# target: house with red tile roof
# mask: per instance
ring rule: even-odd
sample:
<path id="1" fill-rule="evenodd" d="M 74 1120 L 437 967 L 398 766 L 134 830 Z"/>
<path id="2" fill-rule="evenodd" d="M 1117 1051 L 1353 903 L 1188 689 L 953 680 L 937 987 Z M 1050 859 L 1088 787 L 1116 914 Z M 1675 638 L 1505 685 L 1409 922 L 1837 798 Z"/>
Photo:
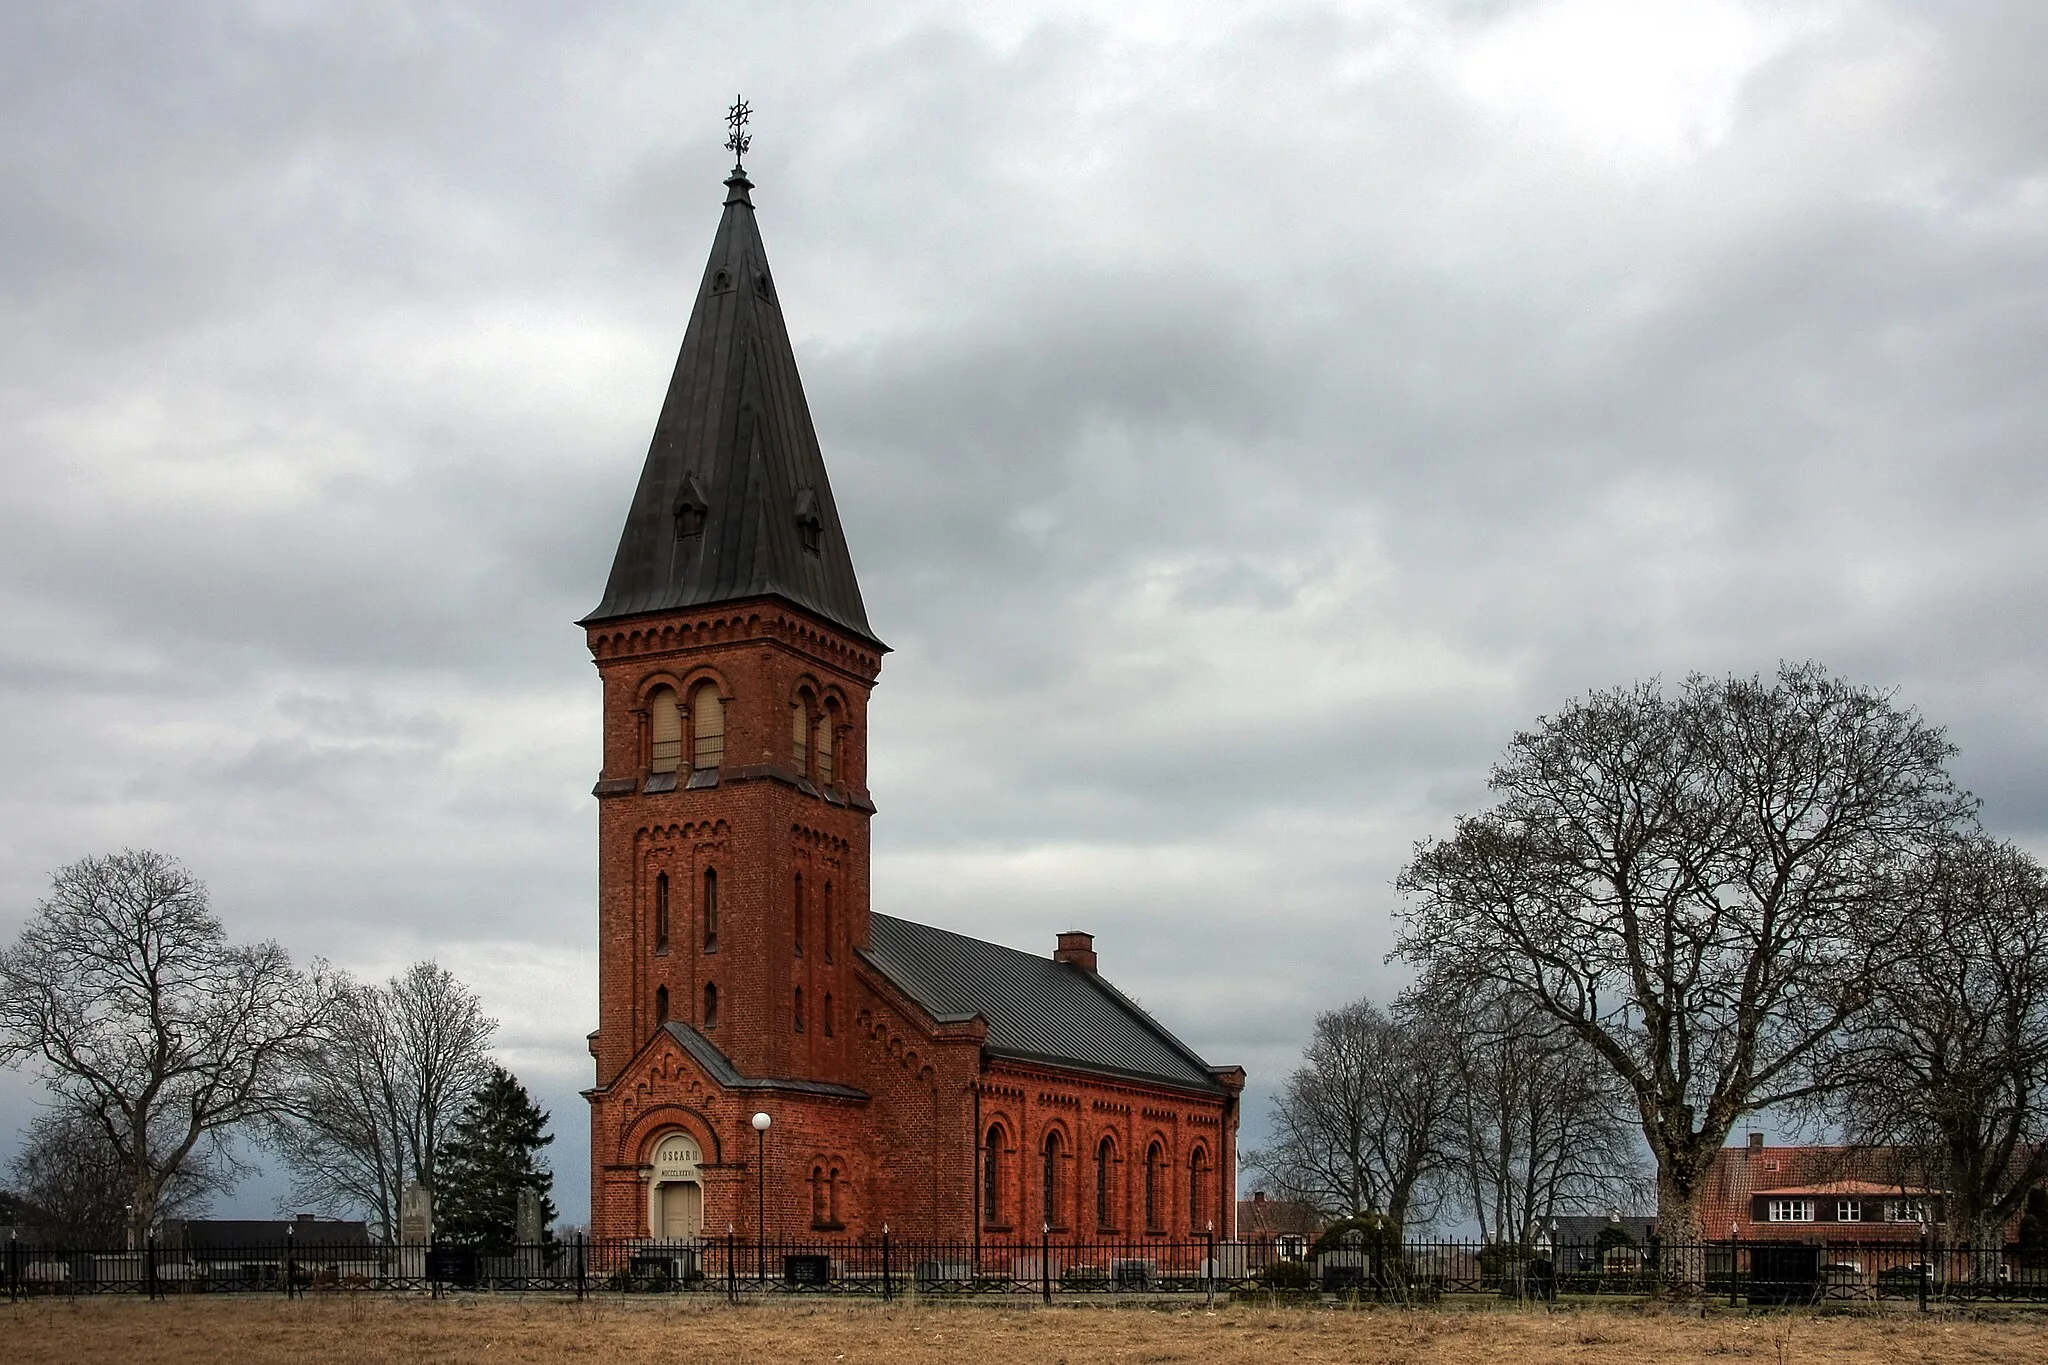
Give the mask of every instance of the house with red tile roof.
<path id="1" fill-rule="evenodd" d="M 1818 1242 L 1918 1242 L 1923 1222 L 1938 1235 L 1944 1234 L 1947 1211 L 1943 1193 L 1901 1176 L 1903 1165 L 1890 1150 L 1825 1146 L 1768 1146 L 1761 1132 L 1751 1132 L 1745 1144 L 1723 1148 L 1709 1174 L 1703 1200 L 1703 1232 L 1711 1240 Z"/>

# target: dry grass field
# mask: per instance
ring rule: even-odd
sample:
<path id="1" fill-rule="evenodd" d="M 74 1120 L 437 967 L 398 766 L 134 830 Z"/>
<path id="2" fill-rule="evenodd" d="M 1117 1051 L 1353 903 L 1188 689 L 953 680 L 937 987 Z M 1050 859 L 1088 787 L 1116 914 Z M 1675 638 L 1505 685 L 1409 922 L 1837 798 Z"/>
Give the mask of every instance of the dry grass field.
<path id="1" fill-rule="evenodd" d="M 0 1363 L 27 1365 L 108 1361 L 129 1365 L 271 1365 L 369 1365 L 373 1362 L 498 1365 L 566 1361 L 621 1365 L 805 1365 L 809 1362 L 974 1362 L 1126 1362 L 1130 1365 L 1235 1365 L 1239 1362 L 1384 1362 L 1388 1365 L 1551 1365 L 1675 1365 L 1756 1361 L 1768 1365 L 1955 1365 L 2048 1360 L 2048 1319 L 1923 1317 L 1913 1312 L 1867 1316 L 1645 1314 L 1634 1310 L 1367 1311 L 945 1308 L 827 1304 L 742 1308 L 661 1301 L 432 1300 L 366 1296 L 310 1299 L 52 1300 L 0 1306 Z"/>

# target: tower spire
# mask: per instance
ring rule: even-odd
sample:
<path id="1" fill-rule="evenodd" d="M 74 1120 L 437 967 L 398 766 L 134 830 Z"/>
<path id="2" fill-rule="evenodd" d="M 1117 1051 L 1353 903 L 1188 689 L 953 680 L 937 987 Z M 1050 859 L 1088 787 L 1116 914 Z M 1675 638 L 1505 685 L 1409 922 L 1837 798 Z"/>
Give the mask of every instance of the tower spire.
<path id="1" fill-rule="evenodd" d="M 741 157 L 750 147 L 748 104 L 737 98 L 727 115 L 735 161 L 721 219 L 602 600 L 583 623 L 761 597 L 781 598 L 879 646 L 869 625 L 759 230 Z"/>

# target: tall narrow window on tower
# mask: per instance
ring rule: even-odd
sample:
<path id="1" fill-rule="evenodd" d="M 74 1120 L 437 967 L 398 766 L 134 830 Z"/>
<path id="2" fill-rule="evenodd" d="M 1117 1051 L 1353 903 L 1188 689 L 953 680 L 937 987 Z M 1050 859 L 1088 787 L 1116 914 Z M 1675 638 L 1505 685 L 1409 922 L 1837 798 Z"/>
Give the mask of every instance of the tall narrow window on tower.
<path id="1" fill-rule="evenodd" d="M 718 877 L 715 869 L 706 869 L 703 875 L 702 909 L 703 941 L 705 951 L 715 951 L 718 947 L 719 915 Z"/>
<path id="2" fill-rule="evenodd" d="M 799 777 L 807 777 L 809 772 L 809 759 L 808 738 L 810 727 L 810 693 L 806 690 L 800 692 L 791 706 L 791 757 Z"/>
<path id="3" fill-rule="evenodd" d="M 698 684 L 691 694 L 691 714 L 693 741 L 692 766 L 697 771 L 716 770 L 722 765 L 725 743 L 723 703 L 716 685 L 707 681 Z"/>
<path id="4" fill-rule="evenodd" d="M 707 1029 L 716 1027 L 719 1022 L 719 996 L 717 986 L 708 982 L 703 989 L 703 1026 Z"/>
<path id="5" fill-rule="evenodd" d="M 654 948 L 657 953 L 667 953 L 669 944 L 670 912 L 670 885 L 667 873 L 663 871 L 656 876 L 654 903 Z"/>
<path id="6" fill-rule="evenodd" d="M 833 882 L 827 881 L 822 889 L 822 951 L 825 962 L 829 963 L 834 962 L 835 903 Z"/>
<path id="7" fill-rule="evenodd" d="M 650 695 L 648 705 L 650 746 L 649 769 L 650 773 L 672 773 L 678 770 L 681 758 L 683 733 L 681 710 L 676 692 L 670 687 L 660 686 Z"/>
<path id="8" fill-rule="evenodd" d="M 800 872 L 794 875 L 792 914 L 792 936 L 794 956 L 799 957 L 804 956 L 805 942 L 804 927 L 805 915 L 803 878 Z"/>

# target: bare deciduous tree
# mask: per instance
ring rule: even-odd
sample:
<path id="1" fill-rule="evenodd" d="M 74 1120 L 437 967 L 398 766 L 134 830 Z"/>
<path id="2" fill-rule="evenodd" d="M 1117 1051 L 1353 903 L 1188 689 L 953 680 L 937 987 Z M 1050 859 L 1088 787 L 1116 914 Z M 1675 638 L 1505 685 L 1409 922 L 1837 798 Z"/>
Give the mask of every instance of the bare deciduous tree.
<path id="1" fill-rule="evenodd" d="M 1410 1008 L 1442 1021 L 1455 1032 L 1456 1044 L 1445 1051 L 1454 1076 L 1450 1165 L 1483 1242 L 1531 1239 L 1535 1227 L 1562 1213 L 1581 1213 L 1613 1206 L 1636 1197 L 1641 1184 L 1639 1148 L 1626 1099 L 1602 1060 L 1555 1021 L 1510 998 L 1424 988 L 1412 993 Z"/>
<path id="2" fill-rule="evenodd" d="M 490 1073 L 487 1050 L 497 1022 L 483 1014 L 478 998 L 445 968 L 424 960 L 381 986 L 343 981 L 336 1007 L 307 1044 L 287 1111 L 271 1124 L 272 1142 L 293 1174 L 294 1200 L 310 1208 L 366 1212 L 390 1235 L 396 1234 L 400 1197 L 409 1180 L 431 1183 L 441 1149 L 464 1103 Z"/>
<path id="3" fill-rule="evenodd" d="M 1888 1150 L 1902 1167 L 1896 1174 L 1946 1191 L 1949 1221 L 1993 1264 L 2008 1221 L 2019 1213 L 2029 1191 L 2048 1180 L 2048 877 L 2024 851 L 1983 837 L 1946 842 L 1910 869 L 1898 912 L 1870 922 L 1870 933 L 1896 948 L 1874 979 L 1872 1008 L 1855 1017 L 1821 1064 L 1838 1084 L 1828 1093 L 1829 1109 L 1855 1144 Z"/>
<path id="4" fill-rule="evenodd" d="M 1334 1218 L 1378 1211 L 1400 1226 L 1428 1221 L 1446 1168 L 1453 1089 L 1444 1035 L 1421 1021 L 1390 1014 L 1364 1000 L 1319 1016 L 1302 1066 L 1291 1075 L 1274 1110 L 1272 1146 L 1246 1154 L 1245 1166 L 1262 1173 L 1281 1197 L 1301 1201 Z"/>
<path id="5" fill-rule="evenodd" d="M 1452 839 L 1422 844 L 1397 883 L 1409 899 L 1398 951 L 1448 988 L 1499 991 L 1558 1023 L 1599 1055 L 1626 1090 L 1656 1169 L 1660 1231 L 1672 1243 L 1698 1238 L 1704 1180 L 1733 1125 L 1746 1113 L 1813 1093 L 1815 1056 L 1870 997 L 1873 975 L 1895 949 L 1858 931 L 1895 906 L 1901 867 L 1973 815 L 1975 801 L 1955 787 L 1943 767 L 1952 750 L 1940 732 L 1881 695 L 1805 665 L 1781 668 L 1774 680 L 1690 678 L 1672 699 L 1653 684 L 1593 695 L 1518 735 L 1491 775 L 1494 809 L 1460 820 Z"/>
<path id="6" fill-rule="evenodd" d="M 127 1176 L 131 1231 L 144 1235 L 159 1215 L 165 1189 L 225 1131 L 276 1112 L 283 1102 L 293 1051 L 321 1018 L 332 996 L 324 980 L 300 974 L 277 944 L 230 945 L 199 881 L 173 859 L 150 851 L 124 851 L 63 867 L 15 943 L 0 955 L 0 1064 L 33 1057 L 60 1107 L 82 1116 L 100 1131 Z"/>
<path id="7" fill-rule="evenodd" d="M 127 1170 L 101 1127 L 89 1116 L 67 1109 L 46 1110 L 31 1121 L 8 1173 L 24 1208 L 22 1220 L 41 1245 L 77 1248 L 108 1248 L 122 1245 L 130 1226 L 129 1209 L 133 1194 Z M 226 1187 L 233 1172 L 223 1153 L 202 1149 L 165 1179 L 158 1196 L 158 1212 L 165 1217 L 184 1215 L 211 1193 Z"/>

